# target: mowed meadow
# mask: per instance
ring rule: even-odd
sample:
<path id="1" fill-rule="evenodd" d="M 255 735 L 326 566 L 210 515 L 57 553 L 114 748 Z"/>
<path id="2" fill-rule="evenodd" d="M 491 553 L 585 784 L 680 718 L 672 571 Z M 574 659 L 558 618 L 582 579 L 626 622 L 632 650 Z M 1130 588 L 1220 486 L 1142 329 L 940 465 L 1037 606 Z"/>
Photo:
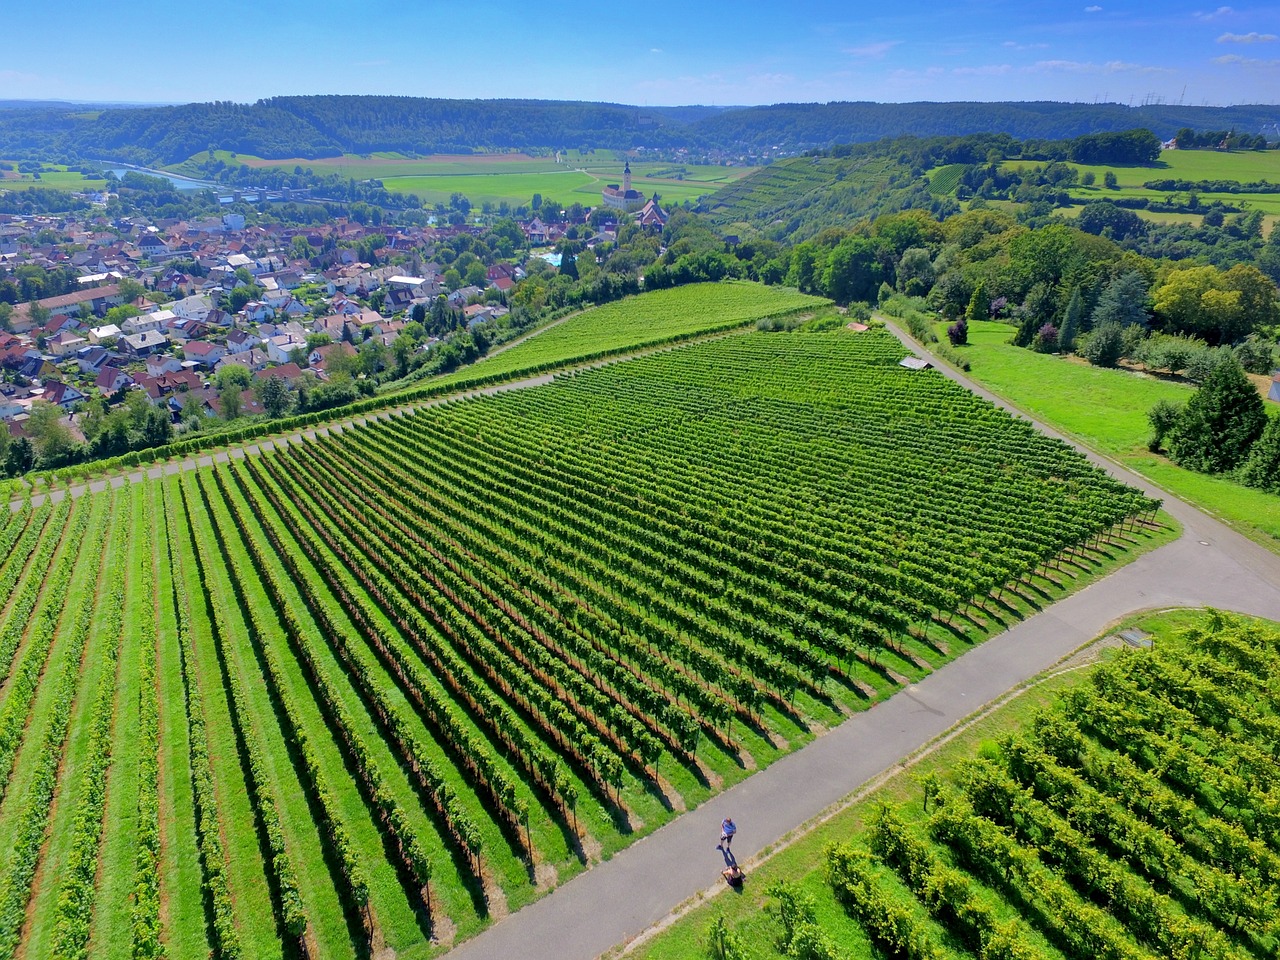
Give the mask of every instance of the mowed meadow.
<path id="1" fill-rule="evenodd" d="M 1164 535 L 1153 502 L 1098 471 L 1082 457 L 932 372 L 906 371 L 895 339 L 878 332 L 742 333 L 563 376 L 547 385 L 404 411 L 208 466 L 53 502 L 23 503 L 0 520 L 0 956 L 235 957 L 433 956 L 838 723 Z"/>
<path id="2" fill-rule="evenodd" d="M 440 155 L 416 159 L 392 153 L 313 159 L 301 158 L 270 160 L 222 151 L 215 155 L 229 163 L 238 163 L 253 167 L 309 168 L 318 174 L 337 173 L 359 180 L 378 179 L 392 192 L 415 194 L 427 203 L 448 202 L 453 194 L 461 193 L 475 205 L 507 202 L 513 206 L 528 204 L 535 193 L 567 205 L 576 201 L 588 206 L 598 203 L 601 190 L 606 183 L 621 183 L 625 157 L 606 150 L 584 153 L 571 149 L 555 156 L 533 157 L 523 154 Z M 750 174 L 757 168 L 654 162 L 632 157 L 633 187 L 648 196 L 658 193 L 666 203 L 678 203 L 710 194 Z"/>

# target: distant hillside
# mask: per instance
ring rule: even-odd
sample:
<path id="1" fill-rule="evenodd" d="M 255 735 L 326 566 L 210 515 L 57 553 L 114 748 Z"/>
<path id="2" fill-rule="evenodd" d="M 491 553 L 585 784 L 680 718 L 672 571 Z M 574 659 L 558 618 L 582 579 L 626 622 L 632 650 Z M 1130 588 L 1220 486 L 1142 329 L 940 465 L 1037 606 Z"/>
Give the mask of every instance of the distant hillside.
<path id="1" fill-rule="evenodd" d="M 734 144 L 747 149 L 779 147 L 795 150 L 826 147 L 836 143 L 868 142 L 895 136 L 953 136 L 990 131 L 1008 134 L 1018 139 L 1069 139 L 1083 134 L 1145 127 L 1167 140 L 1183 127 L 1198 129 L 1234 129 L 1280 139 L 1280 105 L 1209 107 L 1154 106 L 1130 108 L 1120 104 L 1093 104 L 1049 102 L 837 103 L 825 104 L 784 104 L 727 111 L 697 123 L 697 134 L 707 142 Z"/>
<path id="2" fill-rule="evenodd" d="M 339 154 L 396 151 L 418 154 L 494 149 L 532 150 L 570 147 L 687 149 L 735 154 L 778 154 L 904 135 L 951 136 L 982 131 L 1003 132 L 1019 139 L 1064 139 L 1085 133 L 1146 127 L 1168 139 L 1180 128 L 1240 130 L 1280 139 L 1280 106 L 1130 108 L 1116 104 L 1029 103 L 791 104 L 746 108 L 688 107 L 642 107 L 618 104 L 528 100 L 456 100 L 375 96 L 280 96 L 248 105 L 223 102 L 174 106 L 91 109 L 82 104 L 42 105 L 10 100 L 10 109 L 0 109 L 0 156 L 29 156 L 55 160 L 116 159 L 145 164 L 175 163 L 212 148 L 271 158 L 335 156 Z"/>

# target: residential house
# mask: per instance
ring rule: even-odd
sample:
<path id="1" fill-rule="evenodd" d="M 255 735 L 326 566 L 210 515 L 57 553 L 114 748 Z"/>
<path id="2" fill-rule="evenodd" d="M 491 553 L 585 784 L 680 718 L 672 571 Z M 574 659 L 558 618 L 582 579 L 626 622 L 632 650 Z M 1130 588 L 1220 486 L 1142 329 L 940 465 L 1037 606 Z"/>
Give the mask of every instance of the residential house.
<path id="1" fill-rule="evenodd" d="M 269 358 L 272 362 L 281 364 L 289 362 L 292 351 L 297 350 L 305 351 L 307 346 L 305 337 L 300 337 L 293 334 L 283 334 L 268 338 L 266 346 L 266 351 Z"/>
<path id="2" fill-rule="evenodd" d="M 166 309 L 127 318 L 120 325 L 125 334 L 136 334 L 146 332 L 160 332 L 176 317 L 173 312 Z"/>
<path id="3" fill-rule="evenodd" d="M 234 354 L 228 353 L 217 364 L 218 369 L 228 365 L 234 365 L 244 367 L 253 373 L 265 367 L 271 362 L 265 350 L 256 348 Z"/>
<path id="4" fill-rule="evenodd" d="M 180 318 L 199 320 L 204 321 L 213 309 L 212 299 L 208 295 L 196 294 L 173 302 L 168 306 L 174 315 Z"/>
<path id="5" fill-rule="evenodd" d="M 81 347 L 88 345 L 87 339 L 69 330 L 63 330 L 45 339 L 45 348 L 56 357 L 64 357 L 75 353 Z"/>
<path id="6" fill-rule="evenodd" d="M 83 374 L 96 376 L 104 367 L 113 355 L 101 346 L 84 346 L 77 351 L 76 358 L 78 367 Z"/>
<path id="7" fill-rule="evenodd" d="M 247 322 L 261 323 L 274 318 L 274 310 L 267 304 L 260 301 L 250 301 L 244 305 L 238 316 Z"/>
<path id="8" fill-rule="evenodd" d="M 346 338 L 355 342 L 359 342 L 380 331 L 379 327 L 384 318 L 374 311 L 367 309 L 362 309 L 358 314 L 346 316 Z"/>
<path id="9" fill-rule="evenodd" d="M 226 338 L 226 353 L 234 355 L 249 351 L 261 343 L 261 338 L 242 330 L 237 329 L 231 331 Z"/>
<path id="10" fill-rule="evenodd" d="M 147 358 L 146 365 L 147 376 L 160 377 L 170 373 L 176 373 L 182 371 L 182 361 L 170 354 L 157 354 Z"/>
<path id="11" fill-rule="evenodd" d="M 267 368 L 256 373 L 257 379 L 276 378 L 291 383 L 303 376 L 304 370 L 295 362 L 288 362 L 279 365 Z"/>
<path id="12" fill-rule="evenodd" d="M 72 410 L 76 404 L 84 400 L 86 396 L 73 386 L 57 380 L 45 380 L 42 397 L 45 401 L 60 407 L 68 412 Z"/>
<path id="13" fill-rule="evenodd" d="M 224 345 L 202 340 L 187 342 L 183 349 L 185 357 L 208 369 L 213 369 L 219 360 L 225 356 L 227 351 Z"/>
<path id="14" fill-rule="evenodd" d="M 93 328 L 87 331 L 87 339 L 92 344 L 99 344 L 105 340 L 119 338 L 123 332 L 120 327 L 114 324 L 108 324 Z"/>
<path id="15" fill-rule="evenodd" d="M 100 315 L 111 307 L 119 305 L 122 301 L 118 285 L 114 284 L 81 290 L 59 296 L 42 299 L 36 302 L 43 308 L 49 311 L 50 319 L 62 316 L 78 316 L 83 305 L 95 314 Z M 10 320 L 12 331 L 19 334 L 30 332 L 34 325 L 30 315 L 30 304 L 23 303 L 13 309 Z"/>
<path id="16" fill-rule="evenodd" d="M 312 350 L 308 356 L 309 369 L 322 376 L 327 376 L 329 363 L 335 355 L 339 355 L 351 357 L 356 355 L 356 350 L 351 344 L 343 342 L 337 342 L 318 347 Z"/>
<path id="17" fill-rule="evenodd" d="M 147 357 L 156 352 L 167 348 L 168 340 L 159 330 L 148 330 L 139 333 L 126 335 L 117 340 L 117 347 L 123 353 L 136 357 Z"/>
<path id="18" fill-rule="evenodd" d="M 457 289 L 452 293 L 448 295 L 448 302 L 455 307 L 459 308 L 467 304 L 470 299 L 483 293 L 482 289 L 473 285 L 468 285 Z"/>
<path id="19" fill-rule="evenodd" d="M 326 334 L 334 341 L 342 340 L 346 329 L 346 317 L 337 314 L 333 314 L 314 320 L 311 326 L 314 332 Z"/>
<path id="20" fill-rule="evenodd" d="M 134 384 L 133 378 L 122 368 L 106 364 L 101 370 L 94 382 L 95 387 L 105 396 L 109 396 Z"/>

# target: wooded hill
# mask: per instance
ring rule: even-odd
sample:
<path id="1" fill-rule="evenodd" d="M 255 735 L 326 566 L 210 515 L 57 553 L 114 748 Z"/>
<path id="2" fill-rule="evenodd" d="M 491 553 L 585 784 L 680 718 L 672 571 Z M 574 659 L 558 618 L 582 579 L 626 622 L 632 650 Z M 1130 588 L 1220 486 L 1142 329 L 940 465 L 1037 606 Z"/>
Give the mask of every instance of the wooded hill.
<path id="1" fill-rule="evenodd" d="M 0 155 L 68 159 L 116 159 L 145 164 L 174 163 L 211 148 L 271 158 L 334 156 L 346 152 L 401 151 L 422 154 L 493 149 L 545 149 L 570 147 L 686 149 L 734 153 L 793 152 L 901 135 L 950 136 L 998 130 L 1020 139 L 1067 139 L 1083 134 L 1145 127 L 1167 139 L 1183 128 L 1233 129 L 1280 138 L 1280 107 L 1263 105 L 1219 108 L 1162 106 L 1131 108 L 1118 104 L 1035 103 L 789 104 L 742 108 L 688 107 L 642 107 L 603 103 L 526 100 L 457 100 L 379 96 L 301 96 L 271 98 L 251 104 L 220 102 L 161 107 L 88 110 L 82 105 L 0 110 Z"/>

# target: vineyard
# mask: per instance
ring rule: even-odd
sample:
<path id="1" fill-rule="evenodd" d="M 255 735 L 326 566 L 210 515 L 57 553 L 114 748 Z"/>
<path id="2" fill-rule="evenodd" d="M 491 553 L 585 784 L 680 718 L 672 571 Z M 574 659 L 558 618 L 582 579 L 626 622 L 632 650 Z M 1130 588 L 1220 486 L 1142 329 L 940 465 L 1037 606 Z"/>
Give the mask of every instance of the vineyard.
<path id="1" fill-rule="evenodd" d="M 214 466 L 13 512 L 0 529 L 0 957 L 267 957 L 428 956 L 465 937 L 813 737 L 817 731 L 931 670 L 1151 537 L 1158 505 L 1093 468 L 1080 456 L 935 374 L 903 370 L 898 342 L 876 330 L 865 334 L 742 334 L 563 377 L 548 386 L 426 407 Z"/>
<path id="2" fill-rule="evenodd" d="M 1152 650 L 1127 650 L 1069 689 L 1016 733 L 988 743 L 946 777 L 925 776 L 917 798 L 902 806 L 879 802 L 856 837 L 826 845 L 824 887 L 816 896 L 794 881 L 770 886 L 772 912 L 783 922 L 777 938 L 784 955 L 808 957 L 1031 958 L 1161 958 L 1233 960 L 1274 956 L 1280 939 L 1280 863 L 1276 747 L 1280 726 L 1274 692 L 1280 679 L 1280 632 L 1271 627 L 1212 612 L 1182 636 L 1160 636 Z M 712 927 L 711 956 L 734 960 L 777 955 L 751 949 L 732 927 L 720 921 Z"/>
<path id="3" fill-rule="evenodd" d="M 572 361 L 590 360 L 625 351 L 670 343 L 693 336 L 734 329 L 756 320 L 830 305 L 827 301 L 789 289 L 745 282 L 695 284 L 659 290 L 581 312 L 499 353 L 432 382 L 438 384 L 538 370 Z"/>

